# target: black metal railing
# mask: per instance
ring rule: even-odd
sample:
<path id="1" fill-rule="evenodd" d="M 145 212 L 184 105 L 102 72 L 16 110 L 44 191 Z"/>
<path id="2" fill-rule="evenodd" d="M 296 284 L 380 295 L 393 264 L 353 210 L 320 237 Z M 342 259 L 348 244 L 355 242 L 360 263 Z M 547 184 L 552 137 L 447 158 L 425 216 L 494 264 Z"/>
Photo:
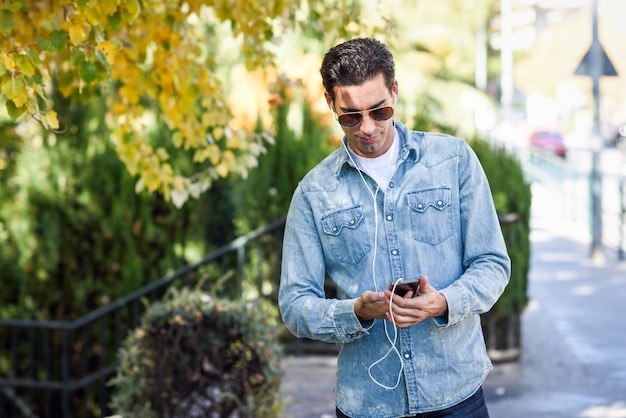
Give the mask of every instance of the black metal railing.
<path id="1" fill-rule="evenodd" d="M 56 418 L 107 416 L 111 388 L 106 382 L 115 374 L 117 364 L 117 352 L 125 336 L 138 325 L 147 301 L 158 299 L 173 285 L 206 282 L 213 291 L 234 299 L 275 298 L 278 286 L 284 218 L 238 238 L 208 255 L 195 264 L 188 265 L 100 308 L 78 319 L 71 321 L 0 319 L 0 417 L 7 418 L 19 417 Z"/>

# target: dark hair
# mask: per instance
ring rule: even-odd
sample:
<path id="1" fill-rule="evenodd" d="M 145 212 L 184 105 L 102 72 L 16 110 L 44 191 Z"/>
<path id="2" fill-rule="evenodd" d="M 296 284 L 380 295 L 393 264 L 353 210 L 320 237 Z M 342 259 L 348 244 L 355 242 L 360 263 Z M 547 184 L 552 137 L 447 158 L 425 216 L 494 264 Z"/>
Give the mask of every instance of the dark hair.
<path id="1" fill-rule="evenodd" d="M 395 66 L 392 54 L 385 44 L 375 39 L 369 38 L 356 38 L 339 44 L 332 48 L 325 54 L 320 71 L 324 87 L 334 101 L 335 96 L 334 87 L 338 86 L 359 85 L 374 78 L 382 72 L 390 89 L 395 79 Z"/>

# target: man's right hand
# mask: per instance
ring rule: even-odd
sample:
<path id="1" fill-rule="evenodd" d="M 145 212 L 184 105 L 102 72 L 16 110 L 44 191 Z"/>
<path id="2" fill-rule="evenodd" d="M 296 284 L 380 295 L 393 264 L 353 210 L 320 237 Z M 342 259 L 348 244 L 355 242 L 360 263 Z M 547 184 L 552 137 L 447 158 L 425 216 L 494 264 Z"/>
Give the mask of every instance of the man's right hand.
<path id="1" fill-rule="evenodd" d="M 360 298 L 355 301 L 354 307 L 355 313 L 360 320 L 364 321 L 374 319 L 385 319 L 389 310 L 389 306 L 385 301 L 384 293 L 380 292 L 364 291 Z"/>

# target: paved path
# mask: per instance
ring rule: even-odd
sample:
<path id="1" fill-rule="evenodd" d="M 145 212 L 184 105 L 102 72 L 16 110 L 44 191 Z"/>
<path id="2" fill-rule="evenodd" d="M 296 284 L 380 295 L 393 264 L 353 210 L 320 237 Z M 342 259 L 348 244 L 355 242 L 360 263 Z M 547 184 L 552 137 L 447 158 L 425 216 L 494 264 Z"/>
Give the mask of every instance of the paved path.
<path id="1" fill-rule="evenodd" d="M 553 210 L 557 205 L 550 193 L 538 186 L 533 186 L 532 243 L 531 271 L 529 277 L 530 302 L 522 318 L 522 358 L 519 362 L 497 365 L 483 384 L 491 418 L 626 418 L 626 262 L 618 260 L 616 255 L 607 251 L 605 263 L 595 264 L 589 257 L 589 238 L 588 227 L 562 217 L 562 212 Z M 285 358 L 284 363 L 285 374 L 282 384 L 282 397 L 285 402 L 283 418 L 334 418 L 334 404 L 332 396 L 336 363 L 333 356 L 308 356 L 297 358 Z"/>

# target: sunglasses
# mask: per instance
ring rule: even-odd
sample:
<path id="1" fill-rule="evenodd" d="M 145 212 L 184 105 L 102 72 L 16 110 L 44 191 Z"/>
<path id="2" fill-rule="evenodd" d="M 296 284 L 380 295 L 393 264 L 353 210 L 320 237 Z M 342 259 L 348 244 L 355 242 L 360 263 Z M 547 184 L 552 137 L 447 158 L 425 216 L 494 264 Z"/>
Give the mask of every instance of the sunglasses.
<path id="1" fill-rule="evenodd" d="M 385 121 L 389 119 L 393 116 L 394 110 L 393 106 L 384 106 L 368 110 L 354 112 L 350 112 L 339 115 L 336 114 L 336 117 L 339 124 L 345 127 L 353 127 L 360 123 L 363 118 L 365 113 L 368 113 L 370 118 L 376 121 Z"/>

